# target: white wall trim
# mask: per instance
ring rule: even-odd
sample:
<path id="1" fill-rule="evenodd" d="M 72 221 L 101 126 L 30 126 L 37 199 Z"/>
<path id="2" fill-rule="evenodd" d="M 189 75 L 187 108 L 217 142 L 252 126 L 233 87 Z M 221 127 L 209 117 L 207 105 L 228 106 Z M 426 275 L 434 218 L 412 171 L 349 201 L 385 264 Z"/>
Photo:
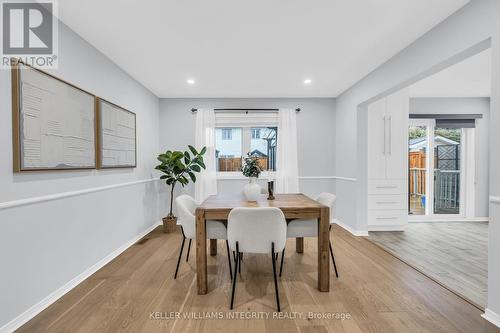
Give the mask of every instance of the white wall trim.
<path id="1" fill-rule="evenodd" d="M 42 300 L 0 328 L 0 332 L 13 332 L 52 304 L 67 293 L 104 266 L 110 262 L 115 258 L 157 227 L 159 225 L 163 222 L 159 221 L 138 234 L 95 264 L 50 294 Z"/>
<path id="2" fill-rule="evenodd" d="M 500 204 L 500 197 L 496 196 L 490 196 L 490 198 L 489 198 L 491 203 L 498 204 Z"/>
<path id="3" fill-rule="evenodd" d="M 339 220 L 338 219 L 334 219 L 333 222 L 349 232 L 353 235 L 356 236 L 368 236 L 368 231 L 364 230 L 357 230 L 345 224 Z"/>
<path id="4" fill-rule="evenodd" d="M 298 176 L 299 180 L 312 180 L 333 179 L 347 181 L 352 182 L 356 182 L 357 179 L 355 178 L 336 176 Z M 243 180 L 247 179 L 246 177 L 241 174 L 241 172 L 221 172 L 217 173 L 217 180 Z M 263 173 L 261 180 L 267 180 L 267 173 Z"/>
<path id="5" fill-rule="evenodd" d="M 352 182 L 356 182 L 356 178 L 345 177 L 337 176 L 299 176 L 299 179 L 319 179 L 317 180 L 324 179 L 332 179 L 348 181 Z"/>
<path id="6" fill-rule="evenodd" d="M 481 315 L 482 317 L 491 323 L 498 327 L 500 327 L 500 315 L 487 308 L 485 309 L 485 313 Z"/>
<path id="7" fill-rule="evenodd" d="M 27 205 L 71 197 L 102 191 L 123 187 L 128 186 L 151 182 L 154 181 L 159 180 L 159 178 L 152 178 L 148 179 L 116 184 L 97 187 L 74 191 L 57 193 L 53 194 L 35 197 L 17 200 L 0 203 L 0 210 Z"/>

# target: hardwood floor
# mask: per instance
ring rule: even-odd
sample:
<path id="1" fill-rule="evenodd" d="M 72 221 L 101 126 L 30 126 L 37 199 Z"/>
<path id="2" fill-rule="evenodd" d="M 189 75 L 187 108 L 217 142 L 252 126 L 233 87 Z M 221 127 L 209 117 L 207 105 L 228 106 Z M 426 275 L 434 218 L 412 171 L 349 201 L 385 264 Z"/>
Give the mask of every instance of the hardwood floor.
<path id="1" fill-rule="evenodd" d="M 369 239 L 375 242 L 397 257 L 413 266 L 428 276 L 461 295 L 482 309 L 486 306 L 487 296 L 488 222 L 452 222 L 448 223 L 440 222 L 423 222 L 421 223 L 409 223 L 404 232 L 370 232 Z"/>
<path id="2" fill-rule="evenodd" d="M 289 240 L 283 275 L 279 283 L 283 319 L 276 318 L 274 290 L 270 257 L 263 255 L 245 255 L 235 297 L 235 310 L 229 311 L 230 292 L 231 288 L 224 242 L 219 241 L 218 256 L 208 258 L 208 295 L 196 295 L 195 255 L 193 250 L 188 264 L 183 260 L 177 280 L 173 280 L 181 234 L 164 234 L 158 228 L 19 329 L 20 332 L 218 332 L 490 332 L 500 332 L 497 328 L 480 317 L 481 311 L 365 239 L 353 236 L 335 225 L 331 236 L 340 276 L 331 275 L 329 294 L 317 291 L 317 272 L 316 239 L 304 239 L 304 254 L 296 254 L 294 240 Z M 265 318 L 245 319 L 229 318 L 230 314 L 236 316 L 254 315 Z M 184 315 L 196 315 L 196 318 L 184 319 Z M 209 315 L 225 319 L 207 319 Z M 309 311 L 316 316 L 307 319 Z"/>

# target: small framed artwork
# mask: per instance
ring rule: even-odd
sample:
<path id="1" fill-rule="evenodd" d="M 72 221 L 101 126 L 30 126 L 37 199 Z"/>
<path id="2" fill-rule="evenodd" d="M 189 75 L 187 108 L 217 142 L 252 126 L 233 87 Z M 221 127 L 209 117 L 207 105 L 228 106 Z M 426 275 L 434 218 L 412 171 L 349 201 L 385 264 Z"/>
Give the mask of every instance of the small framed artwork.
<path id="1" fill-rule="evenodd" d="M 97 112 L 98 136 L 98 141 L 97 160 L 99 169 L 120 168 L 135 168 L 137 164 L 136 122 L 136 114 L 106 100 L 97 97 L 95 101 Z"/>

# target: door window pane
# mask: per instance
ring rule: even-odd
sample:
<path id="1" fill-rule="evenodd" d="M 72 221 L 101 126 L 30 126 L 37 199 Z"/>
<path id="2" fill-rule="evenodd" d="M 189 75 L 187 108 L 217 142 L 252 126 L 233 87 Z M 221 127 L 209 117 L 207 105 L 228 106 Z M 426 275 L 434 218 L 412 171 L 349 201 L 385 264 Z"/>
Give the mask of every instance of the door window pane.
<path id="1" fill-rule="evenodd" d="M 428 136 L 427 126 L 410 126 L 409 129 L 408 145 L 409 149 L 408 155 L 409 175 L 409 215 L 425 215 L 426 201 L 428 197 L 426 184 L 427 172 L 426 166 L 427 158 Z"/>
<path id="2" fill-rule="evenodd" d="M 252 136 L 251 141 L 251 147 L 250 154 L 259 158 L 259 164 L 263 170 L 276 171 L 276 160 L 277 138 L 277 127 L 256 127 L 251 129 Z"/>
<path id="3" fill-rule="evenodd" d="M 460 200 L 460 185 L 461 164 L 460 157 L 461 153 L 462 129 L 436 128 L 434 142 L 434 214 L 459 214 Z"/>
<path id="4" fill-rule="evenodd" d="M 242 128 L 216 128 L 216 165 L 217 171 L 224 172 L 233 172 L 241 170 L 242 154 Z"/>

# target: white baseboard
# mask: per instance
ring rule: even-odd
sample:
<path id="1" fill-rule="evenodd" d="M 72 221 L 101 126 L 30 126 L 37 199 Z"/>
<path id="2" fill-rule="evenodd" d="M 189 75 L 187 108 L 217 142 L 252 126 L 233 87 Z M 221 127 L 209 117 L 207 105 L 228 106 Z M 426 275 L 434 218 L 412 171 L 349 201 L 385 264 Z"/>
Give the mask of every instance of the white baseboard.
<path id="1" fill-rule="evenodd" d="M 482 317 L 491 323 L 498 327 L 500 327 L 500 314 L 498 314 L 494 312 L 487 308 L 485 309 L 485 313 L 481 315 Z"/>
<path id="2" fill-rule="evenodd" d="M 442 222 L 446 223 L 459 222 L 489 222 L 489 218 L 487 217 L 464 218 L 460 217 L 461 218 L 455 218 L 449 217 L 445 218 L 433 217 L 428 218 L 422 217 L 418 217 L 414 218 L 410 217 L 408 220 L 409 223 L 415 223 L 436 222 Z"/>
<path id="3" fill-rule="evenodd" d="M 368 226 L 368 231 L 404 231 L 405 229 L 405 225 L 383 225 L 379 226 Z"/>
<path id="4" fill-rule="evenodd" d="M 142 232 L 138 234 L 117 249 L 112 252 L 95 264 L 50 294 L 42 300 L 0 328 L 0 333 L 9 333 L 14 331 L 30 320 L 61 297 L 71 290 L 115 258 L 157 227 L 159 225 L 163 223 L 161 221 L 152 225 Z"/>
<path id="5" fill-rule="evenodd" d="M 348 225 L 344 224 L 344 223 L 337 219 L 334 219 L 333 222 L 349 232 L 353 235 L 356 236 L 368 236 L 368 231 L 364 230 L 360 230 L 354 229 Z"/>

